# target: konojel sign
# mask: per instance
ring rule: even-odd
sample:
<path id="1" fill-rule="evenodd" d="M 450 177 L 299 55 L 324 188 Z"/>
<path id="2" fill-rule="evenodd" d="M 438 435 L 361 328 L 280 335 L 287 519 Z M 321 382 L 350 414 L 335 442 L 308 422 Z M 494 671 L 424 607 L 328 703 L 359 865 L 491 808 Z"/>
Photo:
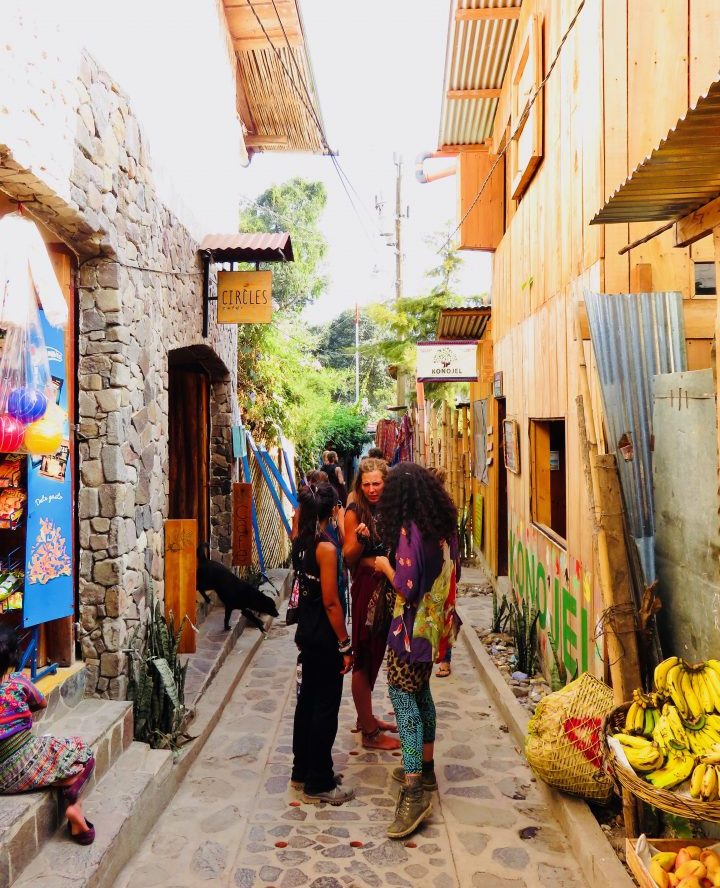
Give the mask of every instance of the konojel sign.
<path id="1" fill-rule="evenodd" d="M 477 358 L 477 340 L 462 340 L 458 341 L 444 340 L 439 341 L 417 343 L 416 374 L 417 382 L 470 381 L 478 381 Z"/>

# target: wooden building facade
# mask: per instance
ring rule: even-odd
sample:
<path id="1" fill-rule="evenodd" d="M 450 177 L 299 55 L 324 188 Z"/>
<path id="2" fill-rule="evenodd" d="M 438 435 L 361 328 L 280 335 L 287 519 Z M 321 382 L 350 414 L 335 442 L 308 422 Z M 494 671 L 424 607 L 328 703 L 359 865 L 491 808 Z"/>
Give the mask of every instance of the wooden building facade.
<path id="1" fill-rule="evenodd" d="M 583 292 L 622 293 L 680 290 L 684 300 L 689 370 L 710 367 L 715 307 L 712 236 L 678 249 L 672 230 L 620 254 L 621 249 L 657 228 L 657 223 L 590 224 L 607 199 L 713 81 L 720 69 L 720 9 L 710 0 L 484 0 L 452 0 L 439 151 L 459 155 L 459 247 L 494 251 L 491 336 L 480 351 L 480 381 L 473 386 L 472 399 L 486 401 L 487 478 L 473 480 L 474 489 L 484 500 L 482 555 L 493 576 L 507 575 L 515 593 L 528 598 L 539 609 L 543 660 L 548 666 L 552 649 L 570 674 L 588 669 L 601 675 L 604 656 L 598 627 L 604 608 L 600 591 L 597 539 L 585 478 L 582 435 L 576 400 L 582 392 L 582 364 L 587 363 L 595 427 L 591 431 L 602 454 L 605 447 L 600 394 L 583 309 Z"/>

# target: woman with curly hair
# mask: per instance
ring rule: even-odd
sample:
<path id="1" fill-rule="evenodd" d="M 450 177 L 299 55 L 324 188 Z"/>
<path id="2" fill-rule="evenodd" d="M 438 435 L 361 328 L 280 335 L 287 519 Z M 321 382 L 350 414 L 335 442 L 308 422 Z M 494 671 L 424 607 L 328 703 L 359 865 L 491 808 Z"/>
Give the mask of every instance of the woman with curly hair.
<path id="1" fill-rule="evenodd" d="M 368 458 L 361 461 L 355 482 L 355 498 L 345 512 L 345 538 L 343 553 L 352 575 L 351 600 L 353 649 L 355 657 L 352 680 L 352 691 L 357 713 L 357 725 L 362 734 L 362 744 L 364 748 L 392 750 L 399 749 L 400 743 L 396 738 L 388 736 L 385 732 L 396 730 L 396 726 L 378 718 L 373 714 L 372 691 L 386 652 L 388 623 L 374 625 L 377 621 L 369 619 L 369 608 L 374 608 L 382 596 L 386 595 L 387 582 L 383 574 L 375 569 L 376 556 L 387 554 L 387 550 L 380 537 L 376 522 L 376 512 L 388 470 L 385 460 Z"/>
<path id="2" fill-rule="evenodd" d="M 300 512 L 298 534 L 292 546 L 292 560 L 299 586 L 298 620 L 295 640 L 300 650 L 302 678 L 294 719 L 293 742 L 294 758 L 291 777 L 292 788 L 303 790 L 303 801 L 315 804 L 323 802 L 339 805 L 354 798 L 354 791 L 340 788 L 333 768 L 332 749 L 336 736 L 344 675 L 352 668 L 353 654 L 337 589 L 337 574 L 338 550 L 328 533 L 328 524 L 338 508 L 337 494 L 332 486 L 328 483 L 306 486 L 299 492 Z"/>
<path id="3" fill-rule="evenodd" d="M 437 789 L 433 758 L 437 716 L 429 684 L 433 663 L 444 655 L 456 632 L 454 611 L 456 578 L 459 568 L 456 508 L 440 480 L 426 469 L 414 463 L 400 463 L 389 472 L 378 508 L 378 517 L 383 539 L 391 553 L 391 559 L 381 555 L 375 558 L 375 569 L 382 572 L 393 585 L 397 594 L 388 641 L 388 685 L 401 739 L 403 766 L 393 771 L 393 779 L 403 783 L 393 822 L 386 832 L 390 838 L 399 839 L 410 835 L 429 815 L 432 809 L 428 793 Z"/>

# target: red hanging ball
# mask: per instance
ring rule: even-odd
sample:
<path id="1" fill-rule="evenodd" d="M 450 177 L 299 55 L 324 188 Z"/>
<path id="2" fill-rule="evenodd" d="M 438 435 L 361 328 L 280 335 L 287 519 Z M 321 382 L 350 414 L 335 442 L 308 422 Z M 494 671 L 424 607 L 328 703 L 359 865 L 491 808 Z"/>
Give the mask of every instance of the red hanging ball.
<path id="1" fill-rule="evenodd" d="M 5 453 L 14 453 L 19 449 L 23 441 L 25 430 L 24 424 L 14 417 L 6 413 L 0 416 L 0 452 Z"/>

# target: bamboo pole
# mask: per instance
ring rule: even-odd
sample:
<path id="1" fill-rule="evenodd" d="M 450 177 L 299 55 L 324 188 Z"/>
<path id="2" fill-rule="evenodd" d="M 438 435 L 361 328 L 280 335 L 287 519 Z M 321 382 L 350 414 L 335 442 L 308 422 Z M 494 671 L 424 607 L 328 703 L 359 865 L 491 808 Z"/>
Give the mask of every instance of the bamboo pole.
<path id="1" fill-rule="evenodd" d="M 443 427 L 443 436 L 442 440 L 443 446 L 443 458 L 442 465 L 445 470 L 447 478 L 449 481 L 451 469 L 451 458 L 450 413 L 450 409 L 447 401 L 443 401 L 443 413 L 442 417 Z"/>
<path id="2" fill-rule="evenodd" d="M 462 461 L 462 441 L 458 433 L 458 422 L 460 414 L 459 410 L 453 409 L 451 413 L 452 453 L 452 479 L 454 496 L 454 500 L 457 508 L 461 509 L 461 491 L 462 487 L 461 483 L 462 473 L 461 469 Z"/>
<path id="3" fill-rule="evenodd" d="M 424 393 L 424 385 L 421 381 L 416 384 L 417 398 L 418 449 L 416 455 L 416 461 L 425 467 L 428 464 L 426 438 L 426 411 Z"/>
<path id="4" fill-rule="evenodd" d="M 641 687 L 634 611 L 629 606 L 632 602 L 632 591 L 629 587 L 629 572 L 616 563 L 625 554 L 622 527 L 621 497 L 609 494 L 609 481 L 605 456 L 598 455 L 595 422 L 583 342 L 580 330 L 579 313 L 576 305 L 575 312 L 575 327 L 582 406 L 578 413 L 580 439 L 587 444 L 584 458 L 590 464 L 588 498 L 593 510 L 593 519 L 598 556 L 601 593 L 606 616 L 603 634 L 607 647 L 614 698 L 616 705 L 631 699 L 633 689 Z M 627 837 L 635 837 L 638 830 L 637 810 L 634 795 L 623 789 L 623 810 Z M 611 558 L 611 547 L 608 530 L 612 538 L 612 556 L 615 560 L 615 571 Z"/>
<path id="5" fill-rule="evenodd" d="M 437 411 L 434 404 L 431 402 L 430 409 L 430 459 L 429 466 L 432 467 L 439 465 L 438 456 L 438 424 Z"/>

